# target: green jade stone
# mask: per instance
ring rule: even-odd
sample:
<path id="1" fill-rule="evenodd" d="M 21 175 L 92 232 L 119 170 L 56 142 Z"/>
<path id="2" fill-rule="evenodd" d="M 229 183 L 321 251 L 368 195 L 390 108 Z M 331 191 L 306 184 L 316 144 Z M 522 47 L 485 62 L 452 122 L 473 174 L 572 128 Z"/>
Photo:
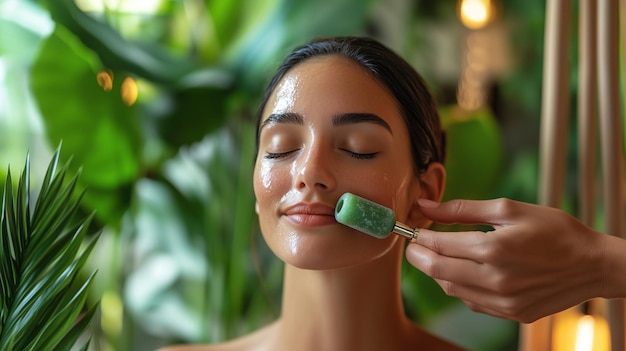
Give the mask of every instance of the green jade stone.
<path id="1" fill-rule="evenodd" d="M 345 193 L 338 200 L 335 210 L 335 218 L 338 222 L 347 226 L 365 233 L 374 237 L 382 239 L 387 237 L 393 230 L 396 222 L 396 218 L 394 212 L 390 209 L 379 204 L 350 193 Z"/>

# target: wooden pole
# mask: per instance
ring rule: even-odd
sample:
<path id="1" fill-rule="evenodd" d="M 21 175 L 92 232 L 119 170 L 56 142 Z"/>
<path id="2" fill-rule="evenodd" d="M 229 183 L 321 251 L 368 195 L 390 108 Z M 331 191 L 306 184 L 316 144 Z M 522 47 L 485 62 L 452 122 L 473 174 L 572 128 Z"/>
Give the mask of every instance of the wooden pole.
<path id="1" fill-rule="evenodd" d="M 623 220 L 624 212 L 624 161 L 623 154 L 622 119 L 620 110 L 619 89 L 619 11 L 618 0 L 598 0 L 598 85 L 600 116 L 601 144 L 603 171 L 603 191 L 607 233 L 624 238 L 624 224 Z M 626 343 L 624 337 L 625 317 L 625 306 L 623 298 L 609 301 L 609 321 L 613 350 L 624 350 Z"/>
<path id="2" fill-rule="evenodd" d="M 569 117 L 568 98 L 569 73 L 568 42 L 570 27 L 569 20 L 570 16 L 571 0 L 547 0 L 544 52 L 543 79 L 540 142 L 539 203 L 546 206 L 559 207 L 563 194 L 563 184 L 566 163 L 567 135 Z"/>
<path id="3" fill-rule="evenodd" d="M 571 0 L 548 0 L 546 6 L 546 16 L 544 46 L 543 80 L 540 140 L 539 203 L 546 206 L 559 207 L 563 193 L 563 187 L 565 176 L 569 110 L 568 105 L 569 60 L 568 56 Z M 533 323 L 522 325 L 520 332 L 520 351 L 546 351 L 551 349 L 551 328 L 553 317 L 548 316 Z"/>
<path id="4" fill-rule="evenodd" d="M 622 81 L 623 107 L 623 111 L 626 111 L 626 0 L 622 0 L 620 4 L 620 10 L 621 36 L 622 62 L 621 77 Z M 626 120 L 623 127 L 623 138 L 626 134 Z M 626 140 L 624 143 L 624 151 L 626 154 Z"/>
<path id="5" fill-rule="evenodd" d="M 579 216 L 582 222 L 593 228 L 596 206 L 596 162 L 597 140 L 597 0 L 580 1 L 579 8 L 579 48 L 578 52 L 579 60 L 578 101 L 578 132 L 579 138 L 578 142 L 579 180 Z"/>
<path id="6" fill-rule="evenodd" d="M 578 193 L 579 219 L 590 227 L 595 227 L 596 197 L 597 135 L 597 110 L 598 106 L 597 89 L 597 0 L 580 1 L 578 11 L 579 15 L 578 80 L 577 95 L 578 109 L 578 172 L 579 176 Z M 602 299 L 594 299 L 586 303 L 586 312 L 592 315 L 606 316 L 606 301 Z"/>

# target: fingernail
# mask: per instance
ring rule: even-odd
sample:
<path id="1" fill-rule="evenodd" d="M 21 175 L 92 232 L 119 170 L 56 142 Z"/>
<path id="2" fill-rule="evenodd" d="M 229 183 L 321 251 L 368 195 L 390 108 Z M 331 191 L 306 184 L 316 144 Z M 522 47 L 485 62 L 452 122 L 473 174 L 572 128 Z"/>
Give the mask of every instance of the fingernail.
<path id="1" fill-rule="evenodd" d="M 440 205 L 438 204 L 440 203 L 427 199 L 422 198 L 417 200 L 419 206 L 427 208 L 436 208 Z"/>

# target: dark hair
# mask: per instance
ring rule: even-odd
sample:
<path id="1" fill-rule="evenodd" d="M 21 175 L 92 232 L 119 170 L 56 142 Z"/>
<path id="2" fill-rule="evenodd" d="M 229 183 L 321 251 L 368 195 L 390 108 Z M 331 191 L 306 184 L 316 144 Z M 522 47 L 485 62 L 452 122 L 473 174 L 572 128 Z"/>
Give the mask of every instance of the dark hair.
<path id="1" fill-rule="evenodd" d="M 388 48 L 374 39 L 362 37 L 335 37 L 317 39 L 292 51 L 280 65 L 266 90 L 257 115 L 258 121 L 261 121 L 263 111 L 270 96 L 278 84 L 287 72 L 297 65 L 311 58 L 326 55 L 337 55 L 350 59 L 364 68 L 374 77 L 385 86 L 397 102 L 402 116 L 409 132 L 413 162 L 416 173 L 423 172 L 431 162 L 438 162 L 443 163 L 445 159 L 445 136 L 442 131 L 437 106 L 423 79 L 404 59 Z M 260 123 L 257 123 L 257 152 L 259 140 L 259 129 Z"/>

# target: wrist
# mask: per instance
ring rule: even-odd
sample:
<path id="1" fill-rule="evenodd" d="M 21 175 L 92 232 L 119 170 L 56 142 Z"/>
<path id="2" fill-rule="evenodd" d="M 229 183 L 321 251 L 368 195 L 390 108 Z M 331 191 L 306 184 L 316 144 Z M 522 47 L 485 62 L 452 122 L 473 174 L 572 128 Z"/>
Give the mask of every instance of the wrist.
<path id="1" fill-rule="evenodd" d="M 606 234 L 603 234 L 603 248 L 600 253 L 602 256 L 602 267 L 601 271 L 602 278 L 602 282 L 599 287 L 600 288 L 599 297 L 608 298 L 622 298 L 626 297 L 626 240 L 622 238 L 617 237 Z"/>

